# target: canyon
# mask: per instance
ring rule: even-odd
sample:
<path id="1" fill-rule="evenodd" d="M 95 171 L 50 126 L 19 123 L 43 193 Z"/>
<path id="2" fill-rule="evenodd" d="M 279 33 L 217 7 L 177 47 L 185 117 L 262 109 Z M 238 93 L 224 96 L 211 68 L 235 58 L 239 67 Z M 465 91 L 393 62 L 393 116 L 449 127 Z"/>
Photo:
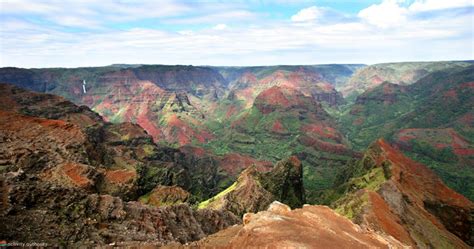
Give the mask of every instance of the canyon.
<path id="1" fill-rule="evenodd" d="M 2 191 L 0 239 L 19 242 L 42 241 L 54 246 L 97 246 L 110 244 L 119 246 L 214 247 L 232 248 L 285 245 L 291 247 L 319 245 L 319 248 L 339 248 L 344 245 L 356 248 L 468 248 L 473 245 L 474 155 L 473 139 L 474 95 L 474 63 L 470 61 L 394 63 L 370 65 L 336 65 L 237 67 L 142 65 L 113 65 L 104 67 L 27 69 L 17 68 L 0 68 L 0 184 Z M 333 230 L 346 235 L 333 236 Z M 313 232 L 318 237 L 304 236 Z"/>

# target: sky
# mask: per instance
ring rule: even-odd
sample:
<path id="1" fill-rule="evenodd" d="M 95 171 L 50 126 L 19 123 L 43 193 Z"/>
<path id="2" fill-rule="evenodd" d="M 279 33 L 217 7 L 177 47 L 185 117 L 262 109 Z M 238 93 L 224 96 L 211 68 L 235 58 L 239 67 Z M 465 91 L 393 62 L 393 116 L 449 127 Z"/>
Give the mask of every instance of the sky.
<path id="1" fill-rule="evenodd" d="M 228 1 L 206 0 L 201 1 L 137 0 L 79 0 L 75 1 L 61 0 L 0 0 L 0 67 L 12 66 L 29 68 L 102 66 L 119 63 L 130 64 L 169 64 L 226 66 L 327 64 L 332 63 L 357 63 L 372 64 L 386 62 L 452 60 L 474 60 L 474 0 L 274 0 L 234 0 Z"/>

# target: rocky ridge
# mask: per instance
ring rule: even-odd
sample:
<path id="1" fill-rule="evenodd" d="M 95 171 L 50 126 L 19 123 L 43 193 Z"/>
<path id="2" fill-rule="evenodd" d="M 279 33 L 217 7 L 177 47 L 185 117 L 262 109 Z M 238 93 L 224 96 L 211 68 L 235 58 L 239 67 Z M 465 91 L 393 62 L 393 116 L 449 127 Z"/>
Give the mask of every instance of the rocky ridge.
<path id="1" fill-rule="evenodd" d="M 267 247 L 330 248 L 406 248 L 406 246 L 390 236 L 380 235 L 372 231 L 363 228 L 353 223 L 347 219 L 339 215 L 332 210 L 325 206 L 318 206 L 306 205 L 301 208 L 292 210 L 287 206 L 278 202 L 273 202 L 266 211 L 262 211 L 257 213 L 247 213 L 244 217 L 244 222 L 243 226 L 236 226 L 226 229 L 199 241 L 191 244 L 190 247 L 246 248 L 253 247 Z"/>
<path id="2" fill-rule="evenodd" d="M 305 191 L 303 185 L 302 165 L 298 158 L 294 156 L 277 163 L 271 171 L 267 172 L 258 172 L 255 166 L 250 166 L 242 172 L 236 182 L 228 188 L 217 195 L 199 204 L 199 208 L 208 208 L 216 210 L 227 210 L 240 217 L 245 213 L 265 210 L 272 201 L 277 200 L 286 203 L 292 207 L 301 207 L 305 202 Z"/>
<path id="3" fill-rule="evenodd" d="M 358 224 L 383 234 L 392 236 L 403 243 L 418 248 L 432 247 L 437 248 L 469 248 L 473 243 L 473 229 L 474 225 L 472 217 L 474 209 L 474 204 L 466 198 L 447 187 L 434 173 L 425 166 L 406 157 L 383 140 L 379 140 L 370 147 L 361 160 L 351 165 L 340 179 L 346 179 L 338 189 L 336 195 L 341 197 L 331 205 L 336 211 L 351 219 Z"/>

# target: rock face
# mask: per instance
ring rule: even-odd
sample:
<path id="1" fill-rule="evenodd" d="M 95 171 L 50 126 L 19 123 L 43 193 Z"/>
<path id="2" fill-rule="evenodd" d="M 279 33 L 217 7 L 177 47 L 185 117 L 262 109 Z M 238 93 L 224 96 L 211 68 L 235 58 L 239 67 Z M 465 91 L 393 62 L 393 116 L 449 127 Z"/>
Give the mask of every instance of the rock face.
<path id="1" fill-rule="evenodd" d="M 217 195 L 199 205 L 200 208 L 208 208 L 218 210 L 227 210 L 241 217 L 244 213 L 261 211 L 266 209 L 273 200 L 278 200 L 288 204 L 294 207 L 301 207 L 305 202 L 302 168 L 301 162 L 294 156 L 278 162 L 272 170 L 268 172 L 258 172 L 255 166 L 252 166 L 243 171 L 235 183 L 225 190 Z"/>
<path id="2" fill-rule="evenodd" d="M 187 191 L 177 186 L 156 186 L 151 192 L 144 196 L 140 198 L 140 202 L 149 205 L 158 207 L 163 206 L 167 206 L 184 203 L 189 199 L 190 195 Z"/>
<path id="3" fill-rule="evenodd" d="M 264 188 L 260 182 L 260 177 L 255 167 L 250 167 L 243 171 L 235 183 L 225 190 L 217 195 L 199 204 L 199 208 L 207 208 L 215 210 L 228 210 L 241 218 L 244 213 L 251 212 L 257 212 L 266 209 L 271 202 L 275 199 L 274 195 Z"/>
<path id="4" fill-rule="evenodd" d="M 275 199 L 283 202 L 293 208 L 301 207 L 305 202 L 305 192 L 303 184 L 303 167 L 301 162 L 295 155 L 289 158 L 281 161 L 276 164 L 272 171 L 265 173 L 260 177 L 262 186 L 275 196 Z"/>
<path id="5" fill-rule="evenodd" d="M 0 227 L 2 238 L 9 242 L 43 242 L 53 247 L 64 246 L 96 246 L 114 242 L 123 244 L 145 242 L 158 245 L 175 241 L 186 242 L 198 239 L 240 221 L 231 213 L 226 211 L 204 210 L 194 211 L 186 204 L 157 208 L 135 202 L 126 202 L 135 199 L 142 193 L 150 191 L 149 187 L 142 183 L 145 176 L 157 179 L 154 186 L 170 178 L 171 172 L 166 167 L 187 167 L 191 163 L 184 161 L 178 150 L 158 147 L 144 130 L 134 124 L 115 124 L 105 123 L 102 118 L 85 107 L 78 107 L 60 97 L 29 92 L 9 85 L 0 85 L 0 143 L 0 182 L 1 194 Z M 202 184 L 190 181 L 182 183 L 194 191 L 193 187 Z M 144 174 L 145 169 L 152 168 L 156 172 Z M 176 175 L 175 179 L 187 179 Z M 169 193 L 164 201 L 170 201 Z M 214 175 L 206 174 L 207 179 Z M 176 158 L 182 158 L 179 162 Z"/>
<path id="6" fill-rule="evenodd" d="M 254 214 L 246 214 L 244 217 L 244 223 L 243 227 L 232 227 L 202 240 L 191 245 L 200 247 L 253 248 L 261 247 L 270 248 L 276 247 L 303 248 L 406 248 L 403 244 L 389 236 L 380 235 L 372 231 L 365 230 L 347 219 L 339 215 L 332 210 L 325 206 L 316 206 L 306 205 L 300 209 L 291 210 L 288 206 L 274 201 L 267 210 Z"/>
<path id="7" fill-rule="evenodd" d="M 363 159 L 348 169 L 347 174 L 344 178 L 349 179 L 338 189 L 343 196 L 333 204 L 338 212 L 350 218 L 360 225 L 393 237 L 405 244 L 421 248 L 468 248 L 473 245 L 473 224 L 472 214 L 474 210 L 474 204 L 463 196 L 446 187 L 436 175 L 424 165 L 417 163 L 406 157 L 383 140 L 379 140 L 370 147 Z"/>

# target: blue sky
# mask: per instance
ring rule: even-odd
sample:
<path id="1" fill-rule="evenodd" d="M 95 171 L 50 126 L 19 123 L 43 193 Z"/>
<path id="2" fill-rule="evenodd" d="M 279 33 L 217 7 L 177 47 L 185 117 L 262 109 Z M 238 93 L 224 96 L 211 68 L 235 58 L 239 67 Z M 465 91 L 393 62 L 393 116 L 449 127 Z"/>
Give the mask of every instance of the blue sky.
<path id="1" fill-rule="evenodd" d="M 474 59 L 474 8 L 472 0 L 361 0 L 357 1 L 341 0 L 308 1 L 304 0 L 194 1 L 139 1 L 87 0 L 73 1 L 41 0 L 0 0 L 0 66 L 35 67 L 58 67 L 101 66 L 115 63 L 154 64 L 232 65 L 318 64 L 333 63 L 364 63 L 368 64 L 399 61 L 459 60 Z"/>

